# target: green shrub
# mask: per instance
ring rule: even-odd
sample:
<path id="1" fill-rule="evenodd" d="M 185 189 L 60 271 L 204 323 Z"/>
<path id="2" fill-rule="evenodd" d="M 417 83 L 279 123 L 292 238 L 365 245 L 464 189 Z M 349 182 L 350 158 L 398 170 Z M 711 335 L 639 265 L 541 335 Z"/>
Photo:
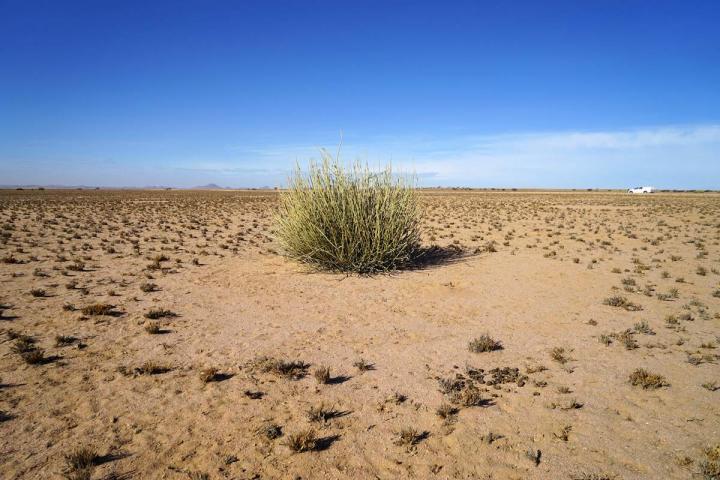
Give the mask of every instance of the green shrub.
<path id="1" fill-rule="evenodd" d="M 276 219 L 279 242 L 287 256 L 321 269 L 368 274 L 409 267 L 419 254 L 420 237 L 418 200 L 413 179 L 394 176 L 389 166 L 381 171 L 373 171 L 365 164 L 357 162 L 347 168 L 323 150 L 321 162 L 310 162 L 308 173 L 303 173 L 298 165 L 289 181 L 288 190 L 281 192 L 279 212 Z"/>

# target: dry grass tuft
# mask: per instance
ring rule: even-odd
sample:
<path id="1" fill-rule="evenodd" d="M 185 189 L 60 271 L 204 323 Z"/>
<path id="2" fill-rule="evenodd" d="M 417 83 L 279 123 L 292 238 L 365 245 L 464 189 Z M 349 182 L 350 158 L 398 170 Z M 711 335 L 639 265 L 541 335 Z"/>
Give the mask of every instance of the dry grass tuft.
<path id="1" fill-rule="evenodd" d="M 295 453 L 299 453 L 311 451 L 315 449 L 317 444 L 317 436 L 314 429 L 308 429 L 292 434 L 288 435 L 287 439 L 285 444 Z"/>
<path id="2" fill-rule="evenodd" d="M 330 368 L 325 366 L 319 366 L 314 370 L 313 375 L 319 384 L 328 384 L 330 380 L 331 376 Z"/>
<path id="3" fill-rule="evenodd" d="M 101 315 L 109 315 L 113 313 L 114 305 L 107 304 L 103 303 L 96 303 L 82 308 L 81 312 L 84 315 L 98 316 Z"/>
<path id="4" fill-rule="evenodd" d="M 413 427 L 406 427 L 398 432 L 396 441 L 394 443 L 400 446 L 414 446 L 427 437 L 427 432 L 423 432 L 419 431 Z"/>
<path id="5" fill-rule="evenodd" d="M 390 167 L 377 173 L 358 162 L 347 168 L 323 150 L 321 163 L 310 162 L 308 174 L 304 174 L 298 166 L 290 180 L 288 190 L 281 194 L 279 211 L 276 216 L 277 236 L 285 255 L 324 270 L 369 274 L 397 269 L 412 265 L 420 250 L 420 220 L 417 196 L 413 183 L 394 176 Z"/>
<path id="6" fill-rule="evenodd" d="M 144 314 L 144 318 L 151 319 L 171 318 L 177 316 L 177 314 L 167 309 L 156 308 L 150 310 Z"/>
<path id="7" fill-rule="evenodd" d="M 270 357 L 260 357 L 251 362 L 251 367 L 263 373 L 270 373 L 290 379 L 294 380 L 298 380 L 306 376 L 310 365 L 302 361 L 297 360 L 293 361 L 278 359 Z"/>
<path id="8" fill-rule="evenodd" d="M 662 387 L 669 386 L 669 384 L 663 376 L 651 373 L 645 370 L 640 368 L 631 373 L 629 377 L 630 385 L 637 386 L 641 386 L 644 390 L 653 389 L 657 389 Z"/>
<path id="9" fill-rule="evenodd" d="M 501 342 L 495 340 L 487 334 L 484 334 L 470 341 L 468 347 L 470 351 L 474 353 L 489 352 L 503 349 Z"/>

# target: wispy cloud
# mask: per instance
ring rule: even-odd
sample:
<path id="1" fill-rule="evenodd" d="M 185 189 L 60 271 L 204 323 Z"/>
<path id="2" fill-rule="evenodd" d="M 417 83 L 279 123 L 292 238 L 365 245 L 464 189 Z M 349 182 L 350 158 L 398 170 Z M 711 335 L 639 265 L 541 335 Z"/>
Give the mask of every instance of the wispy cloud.
<path id="1" fill-rule="evenodd" d="M 365 139 L 361 142 L 344 142 L 342 153 L 344 159 L 361 158 L 371 164 L 391 162 L 399 170 L 415 172 L 423 184 L 436 183 L 447 185 L 569 187 L 622 187 L 628 184 L 647 182 L 661 186 L 696 188 L 720 188 L 720 125 L 688 125 L 640 128 L 612 131 L 563 131 L 504 133 L 484 135 L 462 135 L 435 137 L 400 136 Z M 319 148 L 313 145 L 270 145 L 238 148 L 237 152 L 243 163 L 255 162 L 273 166 L 277 173 L 287 174 L 297 158 L 301 161 L 319 157 Z"/>
<path id="2" fill-rule="evenodd" d="M 559 187 L 575 188 L 596 187 L 622 187 L 638 184 L 648 184 L 669 188 L 705 188 L 720 189 L 720 124 L 653 127 L 600 131 L 561 131 L 423 136 L 403 135 L 347 138 L 342 147 L 342 158 L 346 160 L 362 159 L 372 166 L 391 162 L 396 170 L 415 174 L 422 185 L 466 186 Z M 117 185 L 138 185 L 157 184 L 185 186 L 213 183 L 235 186 L 283 185 L 297 160 L 302 166 L 308 159 L 320 157 L 320 146 L 316 144 L 257 143 L 224 148 L 205 158 L 196 152 L 190 157 L 181 155 L 152 158 L 148 152 L 127 152 L 103 159 L 109 152 L 77 158 L 54 157 L 22 158 L 0 158 L 0 176 L 8 179 L 9 183 L 77 183 L 106 185 L 109 177 Z M 330 141 L 325 145 L 333 155 L 338 147 Z"/>

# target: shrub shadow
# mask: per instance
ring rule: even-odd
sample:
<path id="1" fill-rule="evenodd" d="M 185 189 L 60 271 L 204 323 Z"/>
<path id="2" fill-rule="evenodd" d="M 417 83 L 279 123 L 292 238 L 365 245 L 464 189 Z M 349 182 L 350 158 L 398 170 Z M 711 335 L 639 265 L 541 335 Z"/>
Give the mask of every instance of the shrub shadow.
<path id="1" fill-rule="evenodd" d="M 323 451 L 329 449 L 332 445 L 334 443 L 340 439 L 340 435 L 331 435 L 333 436 L 328 436 L 321 438 L 317 440 L 313 449 L 315 451 Z"/>
<path id="2" fill-rule="evenodd" d="M 352 378 L 351 376 L 343 375 L 339 375 L 328 379 L 327 384 L 332 385 L 336 385 L 344 383 L 348 381 Z"/>
<path id="3" fill-rule="evenodd" d="M 456 263 L 472 256 L 469 252 L 461 247 L 454 245 L 443 247 L 436 245 L 432 245 L 428 247 L 420 247 L 411 261 L 403 270 L 419 270 L 437 267 Z"/>

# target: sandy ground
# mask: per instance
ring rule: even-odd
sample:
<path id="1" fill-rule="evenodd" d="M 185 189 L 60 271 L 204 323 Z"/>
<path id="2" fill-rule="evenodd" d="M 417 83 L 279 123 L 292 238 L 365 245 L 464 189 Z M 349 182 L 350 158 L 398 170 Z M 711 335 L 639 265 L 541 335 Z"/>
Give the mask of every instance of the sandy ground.
<path id="1" fill-rule="evenodd" d="M 705 449 L 720 444 L 720 313 L 720 196 L 713 194 L 632 196 L 600 193 L 425 192 L 424 243 L 459 246 L 465 254 L 433 267 L 368 278 L 312 273 L 278 255 L 272 236 L 273 192 L 180 192 L 0 191 L 0 301 L 4 309 L 0 325 L 0 478 L 273 479 L 413 478 L 522 479 L 701 479 Z M 263 357 L 308 363 L 307 375 L 288 378 L 264 367 Z M 659 388 L 633 386 L 628 378 L 639 367 L 662 377 Z M 308 452 L 295 453 L 288 445 L 293 436 L 310 428 L 317 435 Z M 471 353 L 469 342 L 485 333 L 502 344 L 502 350 Z M 29 364 L 18 351 L 19 335 L 30 335 L 30 350 L 42 349 L 45 359 Z M 90 468 L 73 468 L 67 459 L 86 446 L 94 453 Z M 82 308 L 99 302 L 115 306 L 111 315 L 84 315 Z M 453 395 L 471 387 L 482 399 L 467 407 Z M 331 368 L 330 383 L 321 385 L 313 374 L 321 365 Z M 310 421 L 307 410 L 323 404 L 327 420 Z M 177 315 L 148 321 L 144 316 L 153 309 L 165 309 Z M 456 412 L 443 420 L 435 411 L 444 404 Z M 625 298 L 626 307 L 604 304 L 613 297 Z M 210 367 L 218 370 L 207 383 L 200 377 Z M 372 366 L 364 372 L 355 366 L 361 358 Z M 142 371 L 152 365 L 166 369 L 154 374 Z M 159 325 L 159 334 L 147 333 L 145 326 Z M 157 286 L 152 292 L 140 287 L 150 282 Z M 506 367 L 503 376 L 490 370 Z"/>

